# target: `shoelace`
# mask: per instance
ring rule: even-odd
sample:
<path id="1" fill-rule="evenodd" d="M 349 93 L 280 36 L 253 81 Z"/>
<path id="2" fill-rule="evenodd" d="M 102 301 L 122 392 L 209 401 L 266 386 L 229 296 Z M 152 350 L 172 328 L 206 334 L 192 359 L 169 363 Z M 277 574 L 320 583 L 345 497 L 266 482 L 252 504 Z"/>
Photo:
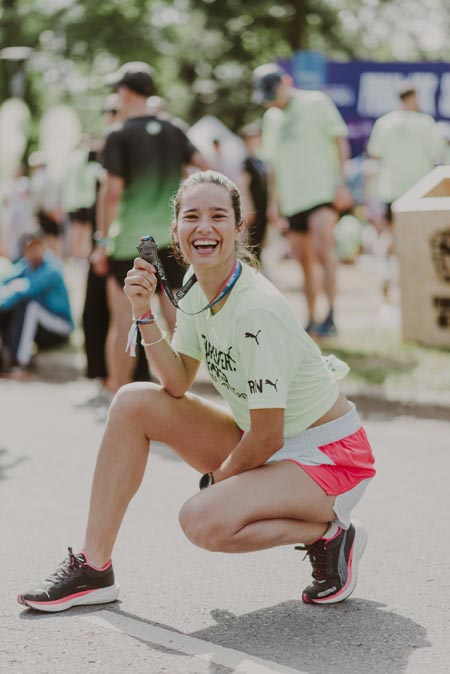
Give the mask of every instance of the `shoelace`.
<path id="1" fill-rule="evenodd" d="M 303 561 L 308 556 L 310 560 L 313 571 L 312 574 L 313 578 L 317 580 L 323 580 L 328 578 L 329 554 L 328 554 L 326 542 L 318 542 L 311 545 L 300 546 L 295 546 L 295 550 L 306 551 Z"/>
<path id="2" fill-rule="evenodd" d="M 63 561 L 56 571 L 47 578 L 46 581 L 51 582 L 58 581 L 71 576 L 73 570 L 77 568 L 81 568 L 85 562 L 81 558 L 75 555 L 72 548 L 68 547 L 69 556 Z"/>

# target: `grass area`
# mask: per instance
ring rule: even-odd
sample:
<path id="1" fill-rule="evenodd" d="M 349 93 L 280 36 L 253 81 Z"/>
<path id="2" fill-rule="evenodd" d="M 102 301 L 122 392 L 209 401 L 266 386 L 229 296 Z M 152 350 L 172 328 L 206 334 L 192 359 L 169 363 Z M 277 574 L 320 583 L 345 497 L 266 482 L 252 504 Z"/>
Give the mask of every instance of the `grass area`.
<path id="1" fill-rule="evenodd" d="M 436 398 L 450 396 L 450 349 L 442 349 L 430 348 L 409 342 L 401 342 L 398 333 L 375 331 L 350 335 L 341 335 L 332 341 L 323 344 L 322 349 L 325 354 L 332 353 L 349 364 L 351 371 L 347 379 L 350 382 L 380 387 L 391 394 L 403 397 L 412 397 L 418 394 L 424 396 L 428 394 Z"/>

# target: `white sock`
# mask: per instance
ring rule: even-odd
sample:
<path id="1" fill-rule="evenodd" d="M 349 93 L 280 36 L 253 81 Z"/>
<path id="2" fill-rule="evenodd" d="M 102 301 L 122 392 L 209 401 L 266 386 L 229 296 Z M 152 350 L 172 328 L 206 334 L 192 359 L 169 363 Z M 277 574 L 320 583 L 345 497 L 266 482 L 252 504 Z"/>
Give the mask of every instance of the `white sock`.
<path id="1" fill-rule="evenodd" d="M 339 531 L 340 529 L 339 524 L 335 521 L 331 522 L 328 528 L 321 538 L 326 539 L 330 539 L 334 537 Z"/>

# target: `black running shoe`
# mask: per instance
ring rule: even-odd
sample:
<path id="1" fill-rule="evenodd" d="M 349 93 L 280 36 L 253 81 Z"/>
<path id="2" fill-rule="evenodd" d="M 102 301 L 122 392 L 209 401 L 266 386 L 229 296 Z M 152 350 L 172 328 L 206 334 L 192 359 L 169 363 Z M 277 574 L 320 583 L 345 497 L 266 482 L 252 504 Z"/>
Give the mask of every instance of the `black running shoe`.
<path id="1" fill-rule="evenodd" d="M 339 529 L 338 533 L 331 539 L 320 539 L 310 545 L 296 547 L 295 549 L 304 550 L 311 561 L 313 582 L 303 590 L 302 598 L 304 603 L 327 604 L 342 602 L 352 594 L 357 582 L 357 569 L 358 563 L 365 549 L 367 541 L 367 533 L 360 522 L 353 520 L 348 530 Z"/>
<path id="2" fill-rule="evenodd" d="M 89 565 L 83 553 L 73 554 L 72 548 L 68 547 L 69 555 L 60 565 L 57 570 L 44 581 L 40 587 L 31 591 L 18 595 L 17 600 L 19 604 L 36 610 L 48 612 L 59 612 L 78 605 L 101 604 L 115 601 L 119 593 L 119 587 L 114 581 L 114 574 L 111 562 L 99 571 Z"/>

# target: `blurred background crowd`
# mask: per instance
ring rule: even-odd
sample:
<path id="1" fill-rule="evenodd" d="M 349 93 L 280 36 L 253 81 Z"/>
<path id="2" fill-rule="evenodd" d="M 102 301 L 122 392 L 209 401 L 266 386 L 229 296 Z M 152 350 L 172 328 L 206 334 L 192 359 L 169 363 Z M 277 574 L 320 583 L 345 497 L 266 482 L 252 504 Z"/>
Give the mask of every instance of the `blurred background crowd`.
<path id="1" fill-rule="evenodd" d="M 234 180 L 242 191 L 246 215 L 264 268 L 264 247 L 286 232 L 288 224 L 281 211 L 270 207 L 276 200 L 271 181 L 272 163 L 262 138 L 264 108 L 254 95 L 254 69 L 267 61 L 281 66 L 295 89 L 325 91 L 348 131 L 348 152 L 343 173 L 352 198 L 341 208 L 334 232 L 336 255 L 341 262 L 352 263 L 363 252 L 386 257 L 387 265 L 380 292 L 388 296 L 392 261 L 391 204 L 436 165 L 450 162 L 450 56 L 447 37 L 450 23 L 450 11 L 445 0 L 299 0 L 246 2 L 207 0 L 106 0 L 100 4 L 79 0 L 1 0 L 0 9 L 0 279 L 15 280 L 8 293 L 0 287 L 0 315 L 11 307 L 1 299 L 21 291 L 19 279 L 47 259 L 53 284 L 63 283 L 66 265 L 76 265 L 89 293 L 93 251 L 102 233 L 97 221 L 97 198 L 111 170 L 103 154 L 109 134 L 126 121 L 129 111 L 111 77 L 123 63 L 151 64 L 152 86 L 146 99 L 146 115 L 179 128 L 202 158 L 183 167 L 184 174 L 195 167 L 216 169 Z M 56 327 L 40 318 L 40 344 L 56 344 L 67 339 L 75 323 L 82 323 L 89 342 L 89 312 L 74 316 L 60 286 L 57 299 L 52 298 L 64 323 Z M 96 342 L 104 343 L 114 301 L 103 287 L 104 299 L 95 308 L 95 322 L 106 326 Z M 108 368 L 100 345 L 100 355 L 88 355 L 88 376 L 107 382 Z M 3 369 L 30 362 L 15 353 L 3 356 Z M 293 255 L 287 243 L 279 247 L 280 255 Z M 22 315 L 17 330 L 22 331 L 28 319 Z M 164 316 L 170 329 L 172 317 Z"/>

